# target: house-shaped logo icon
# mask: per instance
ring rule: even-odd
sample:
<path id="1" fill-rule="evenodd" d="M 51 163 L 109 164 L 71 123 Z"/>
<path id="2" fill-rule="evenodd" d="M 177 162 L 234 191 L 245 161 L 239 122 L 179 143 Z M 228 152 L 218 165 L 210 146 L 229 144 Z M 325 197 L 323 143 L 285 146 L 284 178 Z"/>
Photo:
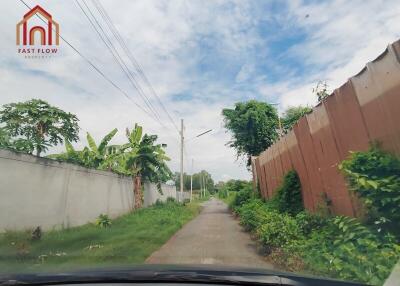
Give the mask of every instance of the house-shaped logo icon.
<path id="1" fill-rule="evenodd" d="M 16 44 L 21 46 L 21 33 L 22 35 L 22 45 L 59 45 L 59 24 L 53 20 L 51 15 L 41 7 L 37 5 L 27 13 L 24 16 L 22 20 L 17 24 L 16 29 Z M 28 22 L 32 22 L 32 17 L 37 14 L 39 14 L 39 17 L 47 22 L 47 24 L 38 25 L 34 26 Z M 22 27 L 22 33 L 20 32 Z"/>

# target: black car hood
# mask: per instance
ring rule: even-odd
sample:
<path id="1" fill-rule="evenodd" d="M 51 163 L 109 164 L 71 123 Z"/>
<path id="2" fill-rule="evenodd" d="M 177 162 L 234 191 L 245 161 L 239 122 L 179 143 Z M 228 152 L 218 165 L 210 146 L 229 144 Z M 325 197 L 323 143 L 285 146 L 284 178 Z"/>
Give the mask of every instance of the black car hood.
<path id="1" fill-rule="evenodd" d="M 144 265 L 126 268 L 101 268 L 59 273 L 40 273 L 0 275 L 0 285 L 53 285 L 70 284 L 93 283 L 140 283 L 144 282 L 173 283 L 206 283 L 219 284 L 242 285 L 271 285 L 316 286 L 324 285 L 328 286 L 339 285 L 348 286 L 361 284 L 330 279 L 299 275 L 271 270 L 248 268 L 230 267 L 202 264 L 204 265 Z"/>

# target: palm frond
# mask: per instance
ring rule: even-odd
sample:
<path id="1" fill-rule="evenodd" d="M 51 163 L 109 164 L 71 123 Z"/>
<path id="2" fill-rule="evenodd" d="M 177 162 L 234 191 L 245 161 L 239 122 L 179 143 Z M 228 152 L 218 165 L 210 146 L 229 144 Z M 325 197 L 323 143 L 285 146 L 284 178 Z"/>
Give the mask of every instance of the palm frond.
<path id="1" fill-rule="evenodd" d="M 97 146 L 93 138 L 90 134 L 91 133 L 87 132 L 87 140 L 90 148 L 93 152 L 97 153 L 98 151 Z"/>
<path id="2" fill-rule="evenodd" d="M 105 151 L 106 147 L 108 144 L 118 131 L 118 130 L 119 129 L 115 128 L 104 137 L 101 141 L 98 147 L 98 151 L 101 155 Z"/>

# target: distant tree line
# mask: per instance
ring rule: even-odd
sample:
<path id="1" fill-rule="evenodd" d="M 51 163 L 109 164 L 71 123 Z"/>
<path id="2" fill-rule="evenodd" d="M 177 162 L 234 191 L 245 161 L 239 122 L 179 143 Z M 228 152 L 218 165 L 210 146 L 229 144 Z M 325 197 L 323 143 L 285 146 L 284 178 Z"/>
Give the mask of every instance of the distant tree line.
<path id="1" fill-rule="evenodd" d="M 214 181 L 212 178 L 211 174 L 204 170 L 201 171 L 193 174 L 193 190 L 199 190 L 205 187 L 210 193 L 214 193 Z M 183 178 L 184 186 L 184 190 L 190 190 L 191 188 L 191 175 L 186 173 L 184 173 Z M 174 177 L 175 179 L 175 183 L 177 190 L 180 190 L 180 173 L 176 172 Z"/>

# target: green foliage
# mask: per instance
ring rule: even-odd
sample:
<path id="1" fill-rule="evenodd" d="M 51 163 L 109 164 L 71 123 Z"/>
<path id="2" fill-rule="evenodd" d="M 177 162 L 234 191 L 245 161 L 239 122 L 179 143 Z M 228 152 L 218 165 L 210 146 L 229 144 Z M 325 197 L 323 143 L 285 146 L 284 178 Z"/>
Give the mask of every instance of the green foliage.
<path id="1" fill-rule="evenodd" d="M 312 112 L 312 108 L 307 106 L 298 106 L 296 107 L 291 107 L 286 110 L 282 117 L 281 122 L 284 131 L 287 132 L 293 127 L 300 118 L 311 112 Z"/>
<path id="2" fill-rule="evenodd" d="M 301 231 L 304 235 L 308 235 L 314 230 L 320 229 L 325 226 L 327 225 L 327 219 L 323 217 L 318 215 L 312 214 L 306 211 L 303 211 L 298 213 L 295 217 L 296 220 L 299 227 Z"/>
<path id="3" fill-rule="evenodd" d="M 186 223 L 199 213 L 200 206 L 192 203 L 186 206 L 171 202 L 160 206 L 153 206 L 135 211 L 112 220 L 112 228 L 103 228 L 91 223 L 86 225 L 60 230 L 55 230 L 44 232 L 40 241 L 31 241 L 31 231 L 0 233 L 0 273 L 27 273 L 31 272 L 70 271 L 74 269 L 94 267 L 118 267 L 122 265 L 136 265 L 144 263 L 149 256 L 167 242 L 169 238 Z"/>
<path id="4" fill-rule="evenodd" d="M 172 174 L 165 162 L 170 160 L 166 155 L 162 145 L 155 143 L 158 137 L 154 135 L 143 134 L 142 127 L 137 124 L 134 127 L 131 131 L 127 128 L 126 135 L 129 143 L 119 146 L 115 162 L 116 162 L 115 169 L 119 170 L 123 173 L 130 174 L 134 176 L 139 176 L 143 179 L 158 183 L 163 182 L 171 178 Z"/>
<path id="5" fill-rule="evenodd" d="M 0 147 L 5 148 L 9 148 L 11 144 L 11 140 L 10 136 L 8 132 L 5 128 L 0 127 Z"/>
<path id="6" fill-rule="evenodd" d="M 301 187 L 299 178 L 296 171 L 292 170 L 287 173 L 284 177 L 281 186 L 277 190 L 275 195 L 273 199 L 272 199 L 275 206 L 279 212 L 286 212 L 292 215 L 295 215 L 300 212 L 304 209 L 301 192 Z"/>
<path id="7" fill-rule="evenodd" d="M 30 140 L 29 140 L 22 138 L 14 138 L 11 136 L 9 131 L 5 128 L 0 127 L 0 148 L 3 148 L 19 152 L 29 153 L 29 154 L 33 153 L 35 146 L 34 148 L 34 143 Z"/>
<path id="8" fill-rule="evenodd" d="M 369 222 L 375 224 L 378 228 L 397 233 L 400 236 L 400 210 L 399 206 L 400 200 L 400 159 L 389 153 L 383 151 L 377 146 L 372 146 L 368 152 L 354 152 L 347 160 L 343 161 L 339 168 L 343 171 L 349 182 L 352 190 L 358 194 L 362 199 L 367 209 Z"/>
<path id="9" fill-rule="evenodd" d="M 167 197 L 166 202 L 169 203 L 176 203 L 176 199 L 173 197 Z"/>
<path id="10" fill-rule="evenodd" d="M 260 227 L 263 222 L 263 218 L 269 211 L 266 205 L 259 199 L 255 199 L 253 200 L 249 200 L 241 206 L 237 206 L 235 209 L 237 214 L 239 214 L 241 220 L 241 224 L 249 230 L 254 231 L 259 227 Z"/>
<path id="11" fill-rule="evenodd" d="M 165 162 L 170 159 L 166 156 L 161 144 L 156 144 L 157 136 L 153 135 L 142 134 L 143 132 L 142 127 L 136 124 L 132 131 L 128 130 L 126 132 L 128 143 L 121 145 L 108 145 L 117 132 L 117 129 L 112 129 L 100 142 L 98 146 L 90 133 L 87 133 L 87 138 L 88 146 L 77 152 L 68 140 L 65 141 L 66 152 L 59 154 L 53 154 L 46 157 L 54 159 L 77 164 L 89 168 L 94 168 L 102 170 L 107 170 L 124 175 L 140 176 L 142 179 L 157 183 L 160 193 L 161 189 L 160 183 L 166 181 L 171 178 L 172 174 Z"/>
<path id="12" fill-rule="evenodd" d="M 46 157 L 53 159 L 64 161 L 76 164 L 89 168 L 95 168 L 105 170 L 111 170 L 115 153 L 115 146 L 108 146 L 108 144 L 118 131 L 117 129 L 114 129 L 110 132 L 103 138 L 98 147 L 92 136 L 87 132 L 87 137 L 88 147 L 84 147 L 82 151 L 76 151 L 68 140 L 65 140 L 65 146 L 66 152 L 59 154 L 55 154 L 49 155 Z"/>
<path id="13" fill-rule="evenodd" d="M 214 182 L 210 173 L 205 170 L 201 170 L 201 171 L 197 173 L 193 173 L 193 175 L 185 173 L 183 174 L 184 190 L 190 190 L 191 186 L 191 178 L 192 180 L 192 186 L 193 190 L 199 190 L 204 188 L 205 185 L 206 189 L 212 193 L 214 192 Z M 180 173 L 178 172 L 177 171 L 174 175 L 175 187 L 176 185 L 177 190 L 180 190 Z"/>
<path id="14" fill-rule="evenodd" d="M 232 134 L 232 140 L 228 142 L 229 146 L 236 149 L 238 157 L 243 156 L 247 156 L 247 166 L 251 166 L 251 156 L 256 156 L 273 144 L 278 136 L 277 130 L 278 128 L 278 117 L 277 110 L 271 105 L 267 103 L 254 100 L 252 100 L 245 102 L 237 102 L 234 109 L 223 109 L 222 114 L 224 118 L 224 122 L 225 128 L 229 130 Z"/>
<path id="15" fill-rule="evenodd" d="M 251 181 L 239 180 L 229 180 L 224 184 L 223 189 L 229 190 L 227 191 L 230 192 L 238 192 L 244 189 L 247 189 L 252 188 L 252 183 Z"/>
<path id="16" fill-rule="evenodd" d="M 98 218 L 96 220 L 96 225 L 101 227 L 104 228 L 110 227 L 112 223 L 111 219 L 109 218 L 107 214 L 100 214 Z"/>
<path id="17" fill-rule="evenodd" d="M 299 227 L 294 218 L 289 215 L 285 214 L 281 214 L 276 211 L 270 210 L 262 217 L 262 221 L 261 225 L 257 228 L 256 233 L 258 234 L 260 241 L 264 243 L 270 249 L 278 247 L 283 247 L 295 240 L 301 235 Z"/>
<path id="18" fill-rule="evenodd" d="M 55 146 L 61 143 L 65 140 L 74 141 L 78 141 L 78 134 L 79 130 L 77 117 L 58 108 L 50 105 L 45 101 L 37 99 L 34 99 L 24 102 L 5 104 L 0 111 L 0 123 L 4 124 L 3 129 L 7 131 L 9 138 L 10 136 L 8 148 L 26 152 L 31 154 L 35 151 L 38 156 L 45 151 L 51 146 Z M 4 133 L 1 136 L 4 145 Z"/>
<path id="19" fill-rule="evenodd" d="M 218 197 L 222 199 L 224 199 L 228 197 L 228 190 L 224 188 L 218 191 Z"/>
<path id="20" fill-rule="evenodd" d="M 230 196 L 234 197 L 229 199 L 231 207 L 232 207 L 236 204 L 240 205 L 244 197 L 249 196 L 254 196 L 252 188 L 252 182 L 247 181 L 243 180 L 230 180 L 225 183 L 221 184 L 220 185 L 218 191 L 218 197 L 221 199 L 228 199 L 229 195 Z M 240 194 L 239 193 L 240 191 L 244 191 Z"/>
<path id="21" fill-rule="evenodd" d="M 327 82 L 319 81 L 316 86 L 316 87 L 312 89 L 312 92 L 317 96 L 318 102 L 322 102 L 323 100 L 329 96 L 328 87 L 329 86 L 325 83 Z"/>
<path id="22" fill-rule="evenodd" d="M 236 193 L 235 197 L 231 206 L 235 208 L 240 207 L 244 204 L 249 201 L 254 197 L 254 193 L 250 184 Z"/>
<path id="23" fill-rule="evenodd" d="M 297 247 L 297 250 L 290 249 L 290 251 L 299 251 L 312 269 L 321 274 L 329 274 L 332 276 L 347 280 L 353 280 L 376 285 L 380 285 L 387 278 L 396 262 L 400 257 L 400 246 L 393 241 L 393 237 L 387 235 L 383 236 L 362 224 L 357 219 L 346 217 L 334 217 L 328 221 L 324 227 L 317 231 L 313 231 L 310 236 L 303 240 L 302 245 Z"/>
<path id="24" fill-rule="evenodd" d="M 324 218 L 304 211 L 291 215 L 286 212 L 280 212 L 275 202 L 266 202 L 248 195 L 243 190 L 238 193 L 244 192 L 240 199 L 236 200 L 233 209 L 239 215 L 241 223 L 248 230 L 253 232 L 264 246 L 267 253 L 276 264 L 294 271 L 305 271 L 320 275 L 372 284 L 379 285 L 387 278 L 396 262 L 400 257 L 400 246 L 393 235 L 386 233 L 385 235 L 353 218 L 343 217 Z"/>

